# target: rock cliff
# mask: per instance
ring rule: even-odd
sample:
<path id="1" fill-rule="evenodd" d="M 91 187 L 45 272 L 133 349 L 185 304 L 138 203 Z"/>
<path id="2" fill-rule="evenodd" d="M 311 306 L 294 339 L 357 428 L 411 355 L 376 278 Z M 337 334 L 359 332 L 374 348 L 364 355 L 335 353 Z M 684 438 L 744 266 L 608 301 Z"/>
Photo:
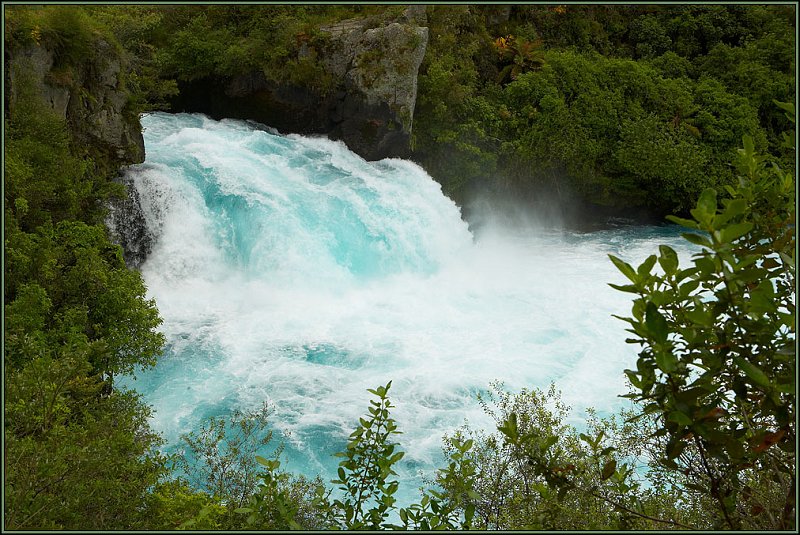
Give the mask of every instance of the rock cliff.
<path id="1" fill-rule="evenodd" d="M 124 78 L 127 68 L 127 63 L 121 54 L 107 41 L 99 38 L 95 44 L 95 53 L 92 58 L 75 65 L 55 67 L 55 54 L 41 45 L 30 45 L 18 50 L 12 50 L 8 56 L 7 77 L 9 84 L 9 109 L 13 109 L 22 83 L 21 76 L 34 86 L 43 99 L 58 115 L 66 120 L 76 141 L 99 152 L 103 159 L 108 159 L 108 169 L 144 161 L 144 144 L 138 117 L 126 109 L 130 93 L 124 88 Z"/>
<path id="2" fill-rule="evenodd" d="M 408 156 L 417 90 L 417 75 L 427 47 L 428 35 L 424 6 L 411 6 L 395 20 L 351 19 L 320 27 L 319 31 L 324 39 L 312 51 L 306 43 L 299 47 L 298 57 L 314 53 L 317 62 L 335 82 L 335 88 L 324 92 L 284 81 L 274 81 L 263 71 L 248 72 L 226 80 L 206 79 L 182 84 L 180 97 L 172 104 L 175 111 L 202 112 L 217 118 L 227 117 L 256 120 L 282 131 L 304 134 L 322 134 L 345 142 L 350 149 L 368 160 Z"/>
<path id="3" fill-rule="evenodd" d="M 33 92 L 65 121 L 76 147 L 92 160 L 95 171 L 105 175 L 111 180 L 122 181 L 119 172 L 122 166 L 144 162 L 145 152 L 141 126 L 138 115 L 128 107 L 130 94 L 125 85 L 128 63 L 119 50 L 107 41 L 98 37 L 94 44 L 92 57 L 71 65 L 57 65 L 56 53 L 42 45 L 30 44 L 18 49 L 6 50 L 7 110 L 12 113 L 23 92 Z M 126 262 L 130 267 L 138 267 L 150 251 L 152 240 L 146 226 L 134 189 L 125 184 L 128 196 L 110 200 L 110 214 L 106 222 L 113 240 L 122 246 Z"/>

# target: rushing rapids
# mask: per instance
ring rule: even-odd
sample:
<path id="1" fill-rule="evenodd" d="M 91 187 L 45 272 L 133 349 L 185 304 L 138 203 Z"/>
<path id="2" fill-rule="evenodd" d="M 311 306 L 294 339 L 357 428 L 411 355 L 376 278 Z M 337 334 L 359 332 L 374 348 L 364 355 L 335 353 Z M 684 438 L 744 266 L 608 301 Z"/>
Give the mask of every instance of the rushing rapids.
<path id="1" fill-rule="evenodd" d="M 638 263 L 665 242 L 686 254 L 676 229 L 656 227 L 622 228 L 591 233 L 544 230 L 520 222 L 513 226 L 487 223 L 473 236 L 453 202 L 419 166 L 403 160 L 364 161 L 339 142 L 286 135 L 243 121 L 214 121 L 200 115 L 152 114 L 144 118 L 147 162 L 129 169 L 125 180 L 134 185 L 153 248 L 140 269 L 163 317 L 167 348 L 156 367 L 125 379 L 125 384 L 140 391 L 155 410 L 153 425 L 175 449 L 181 434 L 198 429 L 206 417 L 259 406 L 266 399 L 273 408 L 272 426 L 286 434 L 285 462 L 291 470 L 332 479 L 337 461 L 334 457 L 368 406 L 368 389 L 392 381 L 393 414 L 404 434 L 397 437 L 407 454 L 399 467 L 404 497 L 413 497 L 423 473 L 441 462 L 441 436 L 469 420 L 474 425 L 491 428 L 475 397 L 495 379 L 511 390 L 556 384 L 576 415 L 590 405 L 605 413 L 619 409 L 626 386 L 622 370 L 634 364 L 636 349 L 625 342 L 624 324 L 610 315 L 629 313 L 630 299 L 606 284 L 624 282 L 607 257 L 608 252 Z"/>

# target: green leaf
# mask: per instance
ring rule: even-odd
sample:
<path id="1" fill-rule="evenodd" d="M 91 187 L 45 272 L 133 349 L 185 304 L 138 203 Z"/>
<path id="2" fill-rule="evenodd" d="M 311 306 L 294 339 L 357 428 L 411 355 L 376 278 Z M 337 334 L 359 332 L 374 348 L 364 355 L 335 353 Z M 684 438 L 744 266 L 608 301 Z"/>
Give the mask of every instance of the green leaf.
<path id="1" fill-rule="evenodd" d="M 687 445 L 684 441 L 676 437 L 672 437 L 667 444 L 666 449 L 667 456 L 669 460 L 674 459 L 680 455 Z"/>
<path id="2" fill-rule="evenodd" d="M 727 226 L 721 230 L 720 235 L 721 241 L 725 243 L 729 243 L 749 233 L 753 228 L 753 223 L 749 222 L 742 222 Z"/>
<path id="3" fill-rule="evenodd" d="M 630 293 L 638 293 L 638 288 L 634 285 L 617 285 L 612 283 L 608 283 L 609 286 L 619 291 Z"/>
<path id="4" fill-rule="evenodd" d="M 775 292 L 771 280 L 763 280 L 750 294 L 750 298 L 747 303 L 748 312 L 756 317 L 769 313 L 773 313 L 777 311 L 777 305 L 774 298 Z"/>
<path id="5" fill-rule="evenodd" d="M 637 272 L 640 280 L 644 278 L 645 275 L 649 275 L 656 262 L 657 258 L 656 255 L 651 255 L 638 267 Z"/>
<path id="6" fill-rule="evenodd" d="M 712 216 L 716 213 L 717 205 L 717 192 L 712 188 L 706 188 L 701 194 L 697 203 L 697 209 L 707 217 Z"/>
<path id="7" fill-rule="evenodd" d="M 671 275 L 675 273 L 679 264 L 678 256 L 674 249 L 666 245 L 660 245 L 659 247 L 660 255 L 658 260 L 661 267 L 667 275 Z"/>
<path id="8" fill-rule="evenodd" d="M 645 323 L 649 332 L 657 342 L 666 342 L 669 330 L 667 322 L 663 315 L 660 313 L 655 304 L 648 302 L 646 306 L 645 319 Z"/>
<path id="9" fill-rule="evenodd" d="M 630 280 L 636 284 L 639 280 L 633 267 L 629 264 L 616 257 L 610 254 L 608 255 L 613 264 Z"/>
<path id="10" fill-rule="evenodd" d="M 781 102 L 777 100 L 773 99 L 773 103 L 781 109 L 787 112 L 786 117 L 790 119 L 793 124 L 795 121 L 795 107 L 793 103 L 789 102 Z"/>
<path id="11" fill-rule="evenodd" d="M 754 141 L 751 135 L 746 134 L 742 136 L 742 140 L 744 151 L 747 155 L 751 155 L 755 153 L 755 148 Z"/>
<path id="12" fill-rule="evenodd" d="M 668 415 L 667 419 L 685 427 L 690 426 L 693 422 L 691 418 L 687 415 L 682 412 L 678 411 L 671 411 Z"/>
<path id="13" fill-rule="evenodd" d="M 676 370 L 678 361 L 676 356 L 671 351 L 665 350 L 657 350 L 654 355 L 655 357 L 656 363 L 659 369 L 666 373 L 671 373 Z"/>
<path id="14" fill-rule="evenodd" d="M 702 306 L 697 306 L 699 307 L 688 310 L 684 312 L 685 317 L 694 324 L 706 327 L 711 327 L 714 322 L 714 317 L 713 310 L 702 308 Z"/>
<path id="15" fill-rule="evenodd" d="M 699 285 L 699 281 L 695 280 L 690 280 L 685 283 L 679 287 L 679 294 L 681 298 L 685 298 L 689 296 L 694 290 L 696 290 Z"/>
<path id="16" fill-rule="evenodd" d="M 617 462 L 612 459 L 605 464 L 602 470 L 601 475 L 601 480 L 606 480 L 612 476 L 616 470 Z"/>
<path id="17" fill-rule="evenodd" d="M 693 229 L 698 229 L 699 227 L 695 221 L 678 217 L 673 215 L 669 215 L 665 218 L 672 222 L 685 227 Z"/>
<path id="18" fill-rule="evenodd" d="M 271 466 L 271 462 L 262 456 L 256 455 L 255 460 L 260 464 L 264 466 L 269 467 Z"/>
<path id="19" fill-rule="evenodd" d="M 702 257 L 695 258 L 694 262 L 701 274 L 707 277 L 709 277 L 715 273 L 717 268 L 715 263 L 713 259 L 709 256 L 700 256 Z"/>
<path id="20" fill-rule="evenodd" d="M 734 362 L 745 374 L 748 377 L 756 384 L 766 388 L 771 386 L 769 378 L 761 369 L 738 355 L 733 357 Z"/>
<path id="21" fill-rule="evenodd" d="M 747 209 L 747 201 L 741 198 L 737 198 L 729 201 L 726 206 L 724 213 L 728 216 L 729 219 L 740 215 L 744 214 Z"/>
<path id="22" fill-rule="evenodd" d="M 464 527 L 470 527 L 475 511 L 475 504 L 471 503 L 467 503 L 464 509 L 464 514 L 465 518 L 464 523 Z"/>
<path id="23" fill-rule="evenodd" d="M 699 270 L 695 267 L 691 267 L 679 270 L 675 277 L 677 283 L 683 280 L 696 274 Z"/>
<path id="24" fill-rule="evenodd" d="M 694 233 L 682 233 L 681 236 L 688 241 L 693 244 L 708 248 L 712 248 L 713 246 L 712 242 L 709 239 L 702 235 Z"/>
<path id="25" fill-rule="evenodd" d="M 518 438 L 517 415 L 513 411 L 504 422 L 499 426 L 498 425 L 498 430 L 507 437 L 511 442 L 515 442 Z"/>
<path id="26" fill-rule="evenodd" d="M 642 383 L 641 382 L 638 378 L 638 374 L 635 372 L 631 370 L 625 370 L 625 374 L 627 375 L 629 382 L 630 380 L 631 385 L 637 388 L 641 388 Z"/>

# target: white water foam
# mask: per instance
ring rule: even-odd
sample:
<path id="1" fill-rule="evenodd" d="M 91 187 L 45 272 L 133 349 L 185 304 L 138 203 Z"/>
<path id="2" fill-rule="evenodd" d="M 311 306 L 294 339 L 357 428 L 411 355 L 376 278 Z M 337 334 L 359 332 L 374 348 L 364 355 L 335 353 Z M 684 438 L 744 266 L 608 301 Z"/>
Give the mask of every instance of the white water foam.
<path id="1" fill-rule="evenodd" d="M 420 482 L 418 472 L 441 464 L 441 436 L 467 421 L 490 430 L 491 424 L 474 397 L 494 380 L 502 380 L 511 391 L 557 383 L 577 422 L 588 405 L 608 414 L 624 404 L 617 396 L 626 392 L 623 369 L 635 365 L 636 348 L 625 344 L 625 325 L 610 314 L 628 315 L 631 297 L 611 289 L 606 283 L 625 283 L 606 256 L 609 252 L 637 264 L 664 242 L 685 252 L 676 232 L 653 228 L 618 230 L 584 234 L 486 225 L 476 238 L 471 235 L 456 206 L 418 165 L 397 159 L 368 163 L 338 143 L 324 139 L 276 135 L 240 121 L 213 121 L 202 116 L 154 114 L 144 118 L 147 163 L 130 170 L 157 242 L 141 273 L 163 316 L 168 348 L 157 367 L 129 381 L 155 409 L 153 424 L 174 446 L 180 434 L 200 427 L 204 418 L 229 412 L 233 407 L 254 408 L 266 399 L 274 406 L 274 426 L 289 433 L 288 467 L 333 478 L 336 461 L 331 455 L 342 448 L 371 397 L 365 390 L 392 381 L 393 415 L 404 433 L 397 438 L 407 453 L 400 470 L 406 498 Z"/>

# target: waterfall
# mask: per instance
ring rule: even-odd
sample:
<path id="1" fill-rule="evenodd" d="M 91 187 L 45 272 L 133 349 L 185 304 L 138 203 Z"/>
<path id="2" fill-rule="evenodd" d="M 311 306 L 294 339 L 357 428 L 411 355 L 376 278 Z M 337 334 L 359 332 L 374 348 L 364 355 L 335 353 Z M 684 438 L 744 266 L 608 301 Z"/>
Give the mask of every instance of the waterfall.
<path id="1" fill-rule="evenodd" d="M 154 407 L 153 425 L 174 448 L 180 434 L 199 428 L 206 417 L 259 406 L 265 399 L 274 407 L 273 428 L 286 433 L 286 466 L 301 472 L 333 479 L 337 460 L 330 455 L 341 449 L 371 399 L 366 390 L 393 381 L 390 395 L 401 434 L 398 439 L 407 454 L 399 466 L 403 496 L 413 498 L 424 474 L 441 463 L 441 436 L 468 421 L 492 430 L 475 397 L 496 379 L 511 390 L 557 384 L 578 422 L 589 405 L 606 414 L 620 408 L 626 388 L 623 368 L 635 366 L 636 348 L 625 344 L 625 325 L 610 314 L 628 315 L 631 298 L 607 286 L 624 280 L 607 259 L 608 252 L 635 264 L 666 243 L 686 254 L 677 231 L 668 227 L 623 228 L 593 233 L 545 230 L 526 225 L 486 224 L 473 236 L 456 206 L 419 165 L 401 160 L 364 161 L 338 141 L 280 134 L 244 121 L 214 121 L 200 115 L 155 113 L 143 118 L 148 161 L 129 169 L 125 178 L 134 186 L 152 245 L 140 271 L 163 316 L 167 347 L 157 366 L 124 380 Z"/>

